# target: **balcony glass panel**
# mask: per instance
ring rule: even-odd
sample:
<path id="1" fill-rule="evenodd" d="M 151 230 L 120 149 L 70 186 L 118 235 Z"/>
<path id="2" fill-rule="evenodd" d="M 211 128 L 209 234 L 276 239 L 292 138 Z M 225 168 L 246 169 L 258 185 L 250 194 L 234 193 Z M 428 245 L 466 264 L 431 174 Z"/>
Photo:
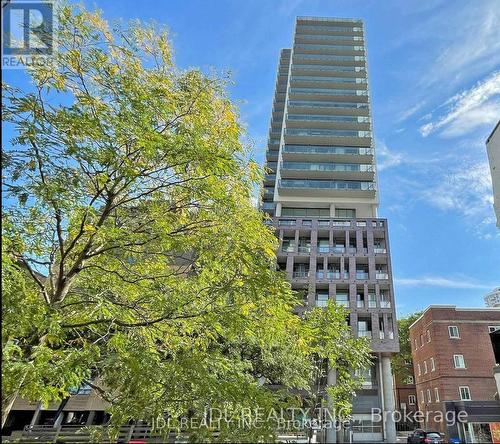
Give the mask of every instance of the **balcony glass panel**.
<path id="1" fill-rule="evenodd" d="M 317 180 L 282 179 L 279 186 L 283 188 L 302 188 L 325 189 L 357 190 L 375 190 L 374 182 L 350 181 L 339 181 Z"/>
<path id="2" fill-rule="evenodd" d="M 308 94 L 331 95 L 347 95 L 364 96 L 368 96 L 368 90 L 344 89 L 338 89 L 316 88 L 290 88 L 289 91 L 290 94 Z"/>
<path id="3" fill-rule="evenodd" d="M 357 41 L 361 41 L 364 39 L 360 36 L 348 36 L 344 35 L 328 36 L 323 35 L 307 34 L 299 34 L 298 33 L 297 38 L 307 38 L 313 40 L 329 40 L 333 41 L 338 40 Z"/>
<path id="4" fill-rule="evenodd" d="M 299 81 L 308 82 L 321 82 L 344 83 L 367 83 L 366 77 L 333 77 L 311 76 L 292 76 L 291 81 L 294 82 L 294 81 L 301 82 Z"/>
<path id="5" fill-rule="evenodd" d="M 343 50 L 350 51 L 363 51 L 364 47 L 360 45 L 345 45 L 323 44 L 295 44 L 293 49 L 316 49 L 320 50 L 325 49 Z"/>
<path id="6" fill-rule="evenodd" d="M 280 219 L 279 221 L 279 225 L 290 226 L 290 225 L 294 225 L 296 224 L 296 220 L 286 219 Z"/>
<path id="7" fill-rule="evenodd" d="M 353 27 L 331 26 L 316 26 L 302 25 L 298 25 L 296 29 L 297 34 L 303 31 L 318 31 L 341 32 L 361 32 L 363 28 L 359 27 Z"/>
<path id="8" fill-rule="evenodd" d="M 348 102 L 314 101 L 306 101 L 292 100 L 287 103 L 291 107 L 296 106 L 296 107 L 319 108 L 337 108 L 356 109 L 360 109 L 362 108 L 367 109 L 369 106 L 367 102 Z"/>
<path id="9" fill-rule="evenodd" d="M 369 276 L 368 272 L 362 271 L 356 271 L 356 279 L 368 279 L 369 277 Z"/>
<path id="10" fill-rule="evenodd" d="M 366 337 L 371 338 L 372 336 L 372 332 L 368 330 L 358 330 L 358 336 L 361 337 Z"/>
<path id="11" fill-rule="evenodd" d="M 336 296 L 336 302 L 337 304 L 342 306 L 347 307 L 349 306 L 349 298 L 348 294 L 341 294 L 337 293 Z"/>
<path id="12" fill-rule="evenodd" d="M 366 70 L 363 66 L 348 66 L 332 65 L 310 64 L 304 64 L 294 63 L 291 68 L 293 73 L 294 70 L 322 71 L 337 72 L 365 72 Z"/>
<path id="13" fill-rule="evenodd" d="M 293 278 L 308 278 L 309 276 L 309 271 L 304 271 L 300 270 L 302 271 L 293 271 Z"/>
<path id="14" fill-rule="evenodd" d="M 316 306 L 321 307 L 327 307 L 328 295 L 327 293 L 325 294 L 317 294 L 316 297 Z"/>
<path id="15" fill-rule="evenodd" d="M 285 135 L 311 136 L 320 136 L 343 137 L 356 137 L 367 138 L 371 137 L 371 131 L 364 131 L 342 130 L 316 129 L 289 128 L 285 130 Z"/>
<path id="16" fill-rule="evenodd" d="M 365 123 L 370 123 L 370 118 L 366 116 L 349 116 L 327 115 L 305 115 L 291 114 L 287 114 L 287 120 L 314 121 L 321 121 L 344 122 Z"/>
<path id="17" fill-rule="evenodd" d="M 376 272 L 376 276 L 375 277 L 376 279 L 380 279 L 385 280 L 389 278 L 388 273 L 382 272 Z"/>
<path id="18" fill-rule="evenodd" d="M 369 164 L 353 164 L 331 163 L 322 163 L 300 162 L 282 162 L 282 168 L 286 170 L 299 170 L 322 171 L 332 171 L 355 172 L 362 172 L 373 171 L 373 166 Z"/>
<path id="19" fill-rule="evenodd" d="M 301 60 L 311 60 L 334 61 L 358 62 L 364 62 L 367 58 L 364 56 L 336 55 L 309 54 L 305 54 L 297 52 L 294 57 L 294 63 Z"/>

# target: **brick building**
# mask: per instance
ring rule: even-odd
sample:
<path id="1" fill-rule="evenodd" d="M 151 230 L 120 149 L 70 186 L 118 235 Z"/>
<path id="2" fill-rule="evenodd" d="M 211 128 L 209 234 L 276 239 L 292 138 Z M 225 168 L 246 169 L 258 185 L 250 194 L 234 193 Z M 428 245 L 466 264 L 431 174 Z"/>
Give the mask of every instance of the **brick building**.
<path id="1" fill-rule="evenodd" d="M 413 366 L 411 362 L 408 362 L 408 374 L 403 374 L 395 371 L 393 375 L 393 381 L 394 388 L 396 409 L 402 413 L 407 413 L 410 418 L 413 418 L 413 414 L 418 410 L 417 396 L 416 392 L 415 377 L 413 373 Z M 398 424 L 401 430 L 410 430 L 418 425 L 412 421 L 403 421 L 403 423 Z"/>
<path id="2" fill-rule="evenodd" d="M 495 364 L 495 357 L 489 333 L 500 328 L 500 308 L 490 308 L 469 309 L 452 306 L 436 305 L 428 307 L 418 319 L 410 327 L 410 335 L 418 405 L 419 409 L 426 414 L 423 426 L 445 433 L 450 437 L 454 434 L 459 434 L 464 441 L 470 442 L 474 434 L 478 436 L 489 431 L 491 423 L 500 421 L 500 403 L 494 400 L 498 397 L 493 371 Z M 444 414 L 457 408 L 474 411 L 466 422 L 458 424 L 456 430 L 451 428 L 444 422 L 438 420 L 439 412 Z"/>

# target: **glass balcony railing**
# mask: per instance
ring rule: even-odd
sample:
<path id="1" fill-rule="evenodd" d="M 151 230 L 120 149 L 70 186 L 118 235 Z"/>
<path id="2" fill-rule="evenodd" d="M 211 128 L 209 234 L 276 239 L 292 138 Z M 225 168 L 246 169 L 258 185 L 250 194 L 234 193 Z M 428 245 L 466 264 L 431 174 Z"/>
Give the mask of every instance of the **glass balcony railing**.
<path id="1" fill-rule="evenodd" d="M 348 41 L 361 41 L 364 39 L 360 36 L 351 36 L 343 35 L 331 36 L 311 34 L 297 34 L 296 38 L 305 38 L 313 40 L 317 40 L 324 41 L 322 40 L 331 41 L 339 40 Z"/>
<path id="2" fill-rule="evenodd" d="M 317 180 L 281 179 L 278 185 L 282 188 L 301 188 L 324 189 L 354 190 L 359 190 L 366 191 L 375 190 L 375 186 L 374 182 L 354 181 L 339 181 Z"/>
<path id="3" fill-rule="evenodd" d="M 365 123 L 370 123 L 370 117 L 366 116 L 351 116 L 329 115 L 318 115 L 296 114 L 287 114 L 287 120 L 313 121 L 336 122 L 342 122 Z"/>
<path id="4" fill-rule="evenodd" d="M 286 219 L 280 219 L 279 221 L 279 225 L 286 226 L 292 226 L 296 224 L 296 220 Z"/>
<path id="5" fill-rule="evenodd" d="M 294 55 L 294 59 L 293 62 L 295 63 L 300 60 L 312 60 L 335 61 L 358 62 L 364 62 L 367 58 L 364 56 L 338 55 L 333 55 L 311 54 L 305 54 L 296 52 Z"/>
<path id="6" fill-rule="evenodd" d="M 311 249 L 311 246 L 309 245 L 299 245 L 298 248 L 298 252 L 301 253 L 310 253 Z"/>
<path id="7" fill-rule="evenodd" d="M 364 96 L 368 96 L 368 90 L 350 89 L 338 89 L 316 88 L 290 88 L 289 91 L 290 94 L 303 94 L 326 95 L 341 95 Z"/>
<path id="8" fill-rule="evenodd" d="M 367 272 L 361 272 L 357 271 L 356 274 L 356 279 L 360 279 L 364 280 L 369 279 L 369 273 Z"/>
<path id="9" fill-rule="evenodd" d="M 293 278 L 308 278 L 309 276 L 309 271 L 293 271 Z"/>
<path id="10" fill-rule="evenodd" d="M 299 34 L 304 31 L 310 31 L 333 32 L 337 32 L 342 33 L 349 32 L 358 33 L 362 31 L 362 27 L 352 27 L 330 26 L 315 26 L 303 25 L 301 26 L 297 26 L 296 30 L 297 34 Z"/>
<path id="11" fill-rule="evenodd" d="M 291 107 L 317 108 L 334 108 L 357 109 L 368 109 L 368 103 L 364 102 L 342 102 L 320 101 L 304 101 L 292 100 L 288 102 L 288 106 Z"/>
<path id="12" fill-rule="evenodd" d="M 376 279 L 380 279 L 384 280 L 389 279 L 388 273 L 382 272 L 376 272 L 376 276 L 375 277 Z"/>
<path id="13" fill-rule="evenodd" d="M 349 137 L 357 137 L 368 138 L 372 136 L 371 131 L 340 130 L 320 129 L 312 129 L 292 128 L 288 128 L 284 131 L 286 135 L 312 136 L 316 136 Z"/>
<path id="14" fill-rule="evenodd" d="M 359 330 L 358 333 L 358 337 L 363 337 L 372 338 L 372 331 L 366 330 Z"/>
<path id="15" fill-rule="evenodd" d="M 294 153 L 317 154 L 338 154 L 345 155 L 343 154 L 352 155 L 373 155 L 374 152 L 372 148 L 358 147 L 350 147 L 328 146 L 299 145 L 292 145 L 288 144 L 283 146 L 283 151 L 287 153 Z"/>
<path id="16" fill-rule="evenodd" d="M 374 249 L 374 253 L 379 254 L 383 254 L 387 253 L 387 250 L 384 248 L 379 247 L 375 247 Z"/>
<path id="17" fill-rule="evenodd" d="M 367 84 L 367 79 L 358 77 L 343 77 L 309 76 L 294 76 L 291 78 L 291 82 L 298 81 L 326 83 L 326 82 L 331 83 L 344 83 L 363 84 Z"/>
<path id="18" fill-rule="evenodd" d="M 373 172 L 373 166 L 369 164 L 353 164 L 331 163 L 321 163 L 299 162 L 290 162 L 286 161 L 282 162 L 281 166 L 283 170 L 297 170 L 320 171 L 329 171 L 352 172 Z"/>
<path id="19" fill-rule="evenodd" d="M 350 66 L 332 65 L 310 64 L 304 64 L 294 63 L 291 68 L 292 72 L 297 70 L 316 71 L 342 72 L 365 72 L 366 70 L 363 66 Z"/>
<path id="20" fill-rule="evenodd" d="M 317 50 L 330 50 L 351 51 L 364 51 L 364 47 L 361 45 L 348 45 L 322 44 L 304 44 L 300 43 L 294 45 L 294 51 L 301 52 L 296 50 L 310 50 L 308 49 Z"/>
<path id="21" fill-rule="evenodd" d="M 389 301 L 381 301 L 380 303 L 380 307 L 383 308 L 391 308 L 391 302 Z"/>

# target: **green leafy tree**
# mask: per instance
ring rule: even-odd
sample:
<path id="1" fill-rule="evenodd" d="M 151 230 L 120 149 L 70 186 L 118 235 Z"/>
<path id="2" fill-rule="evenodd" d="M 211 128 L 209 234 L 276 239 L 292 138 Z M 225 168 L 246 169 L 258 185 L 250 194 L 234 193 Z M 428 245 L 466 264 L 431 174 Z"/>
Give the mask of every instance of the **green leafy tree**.
<path id="1" fill-rule="evenodd" d="M 398 329 L 400 341 L 400 353 L 396 354 L 392 357 L 392 363 L 393 371 L 397 378 L 402 381 L 413 375 L 412 352 L 411 344 L 409 334 L 409 327 L 421 316 L 422 312 L 417 312 L 398 319 Z"/>
<path id="2" fill-rule="evenodd" d="M 5 419 L 15 396 L 46 403 L 65 399 L 71 389 L 88 382 L 109 404 L 114 426 L 139 417 L 148 420 L 168 414 L 173 418 L 190 416 L 203 421 L 207 407 L 232 411 L 236 422 L 220 425 L 219 440 L 273 440 L 277 424 L 270 419 L 263 428 L 241 428 L 237 421 L 244 408 L 261 408 L 267 411 L 298 402 L 287 388 L 309 389 L 315 370 L 312 352 L 335 358 L 337 326 L 343 352 L 348 343 L 363 355 L 366 345 L 344 337 L 344 327 L 324 324 L 337 308 L 314 312 L 310 323 L 292 314 L 297 301 L 283 275 L 274 270 L 277 240 L 251 202 L 252 190 L 262 177 L 240 140 L 243 134 L 236 111 L 225 93 L 225 81 L 193 69 L 184 71 L 175 68 L 167 31 L 133 22 L 127 27 L 109 27 L 99 13 L 65 6 L 59 10 L 58 50 L 51 65 L 31 67 L 32 90 L 24 91 L 3 84 L 3 119 L 13 125 L 17 133 L 12 145 L 2 150 L 5 169 L 4 186 L 11 204 L 4 211 L 3 250 L 2 406 Z M 271 382 L 283 388 L 275 391 L 264 388 L 262 382 Z M 193 438 L 212 431 L 193 427 Z M 322 344 L 323 326 L 328 333 Z"/>

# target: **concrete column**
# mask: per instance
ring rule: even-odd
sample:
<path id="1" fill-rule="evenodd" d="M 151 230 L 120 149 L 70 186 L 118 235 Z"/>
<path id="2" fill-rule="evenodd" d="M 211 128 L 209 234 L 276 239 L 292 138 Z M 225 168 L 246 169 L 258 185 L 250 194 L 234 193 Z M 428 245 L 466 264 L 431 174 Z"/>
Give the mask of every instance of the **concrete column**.
<path id="1" fill-rule="evenodd" d="M 395 410 L 395 405 L 392 374 L 390 357 L 382 355 L 381 360 L 382 373 L 381 377 L 383 381 L 383 391 L 382 395 L 384 399 L 384 408 L 385 424 L 384 422 L 386 441 L 393 443 L 397 442 L 395 422 L 393 417 L 393 413 Z"/>
<path id="2" fill-rule="evenodd" d="M 335 204 L 330 204 L 330 217 L 333 218 L 335 217 Z"/>
<path id="3" fill-rule="evenodd" d="M 38 423 L 42 409 L 42 404 L 40 403 L 39 402 L 36 409 L 34 412 L 33 416 L 31 420 L 30 425 L 32 427 L 38 424 Z"/>
<path id="4" fill-rule="evenodd" d="M 336 419 L 335 408 L 333 401 L 329 399 L 327 406 L 329 414 L 326 419 L 333 421 L 332 427 L 326 429 L 326 443 L 337 443 L 337 437 L 335 419 Z M 327 379 L 327 386 L 336 386 L 336 368 L 329 368 Z"/>
<path id="5" fill-rule="evenodd" d="M 92 425 L 95 415 L 95 411 L 93 409 L 91 412 L 90 410 L 86 423 L 87 427 L 88 426 Z"/>
<path id="6" fill-rule="evenodd" d="M 275 215 L 276 217 L 280 217 L 281 215 L 282 205 L 279 201 L 277 204 L 276 202 L 275 209 Z"/>

